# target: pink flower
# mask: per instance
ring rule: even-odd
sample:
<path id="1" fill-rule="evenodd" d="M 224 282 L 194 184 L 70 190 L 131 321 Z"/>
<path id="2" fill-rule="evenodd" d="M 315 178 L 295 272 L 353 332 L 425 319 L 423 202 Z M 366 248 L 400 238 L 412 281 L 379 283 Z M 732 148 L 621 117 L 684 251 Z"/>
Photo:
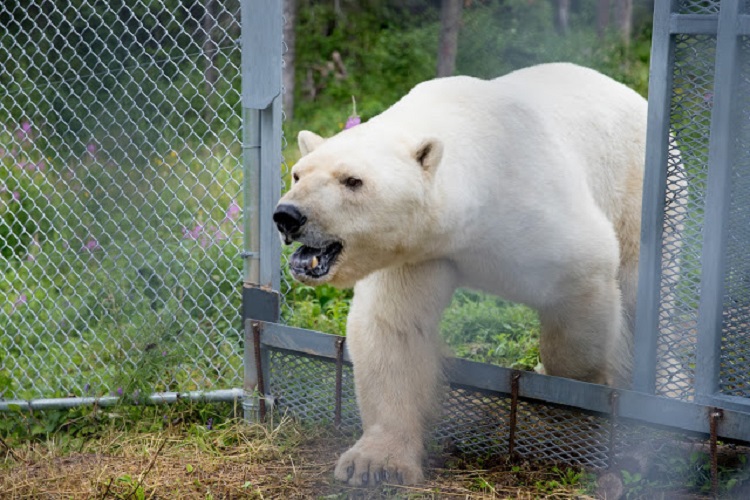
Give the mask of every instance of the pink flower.
<path id="1" fill-rule="evenodd" d="M 89 143 L 86 148 L 88 153 L 92 155 L 95 155 L 97 151 L 97 145 L 93 143 Z"/>
<path id="2" fill-rule="evenodd" d="M 12 309 L 15 310 L 19 307 L 23 305 L 27 304 L 28 300 L 26 293 L 22 293 L 16 300 L 12 305 Z"/>
<path id="3" fill-rule="evenodd" d="M 94 251 L 99 250 L 102 248 L 99 244 L 97 240 L 93 238 L 86 242 L 82 248 L 83 251 L 93 252 Z"/>
<path id="4" fill-rule="evenodd" d="M 217 227 L 213 227 L 213 237 L 215 241 L 220 241 L 226 239 L 226 235 L 221 229 Z"/>
<path id="5" fill-rule="evenodd" d="M 362 122 L 360 117 L 355 115 L 356 116 L 351 116 L 348 118 L 346 123 L 344 127 L 344 130 L 349 129 L 358 125 Z"/>
<path id="6" fill-rule="evenodd" d="M 196 224 L 194 228 L 189 230 L 186 228 L 184 226 L 182 230 L 184 239 L 188 239 L 197 240 L 203 232 L 204 226 L 200 224 Z"/>
<path id="7" fill-rule="evenodd" d="M 232 201 L 226 213 L 225 221 L 235 220 L 239 216 L 241 212 L 241 208 L 236 201 Z"/>
<path id="8" fill-rule="evenodd" d="M 12 197 L 13 201 L 17 201 L 20 202 L 20 193 L 17 191 L 13 191 L 12 193 Z"/>
<path id="9" fill-rule="evenodd" d="M 30 133 L 32 129 L 31 123 L 27 121 L 23 121 L 21 124 L 21 128 L 20 129 L 16 131 L 16 136 L 19 141 L 21 141 L 25 139 Z"/>

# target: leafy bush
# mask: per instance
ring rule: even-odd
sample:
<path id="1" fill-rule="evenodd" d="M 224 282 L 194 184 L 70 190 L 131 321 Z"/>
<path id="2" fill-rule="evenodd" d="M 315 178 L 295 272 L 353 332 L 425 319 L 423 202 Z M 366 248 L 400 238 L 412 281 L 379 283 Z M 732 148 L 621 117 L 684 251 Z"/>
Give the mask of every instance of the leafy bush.
<path id="1" fill-rule="evenodd" d="M 46 179 L 47 162 L 38 148 L 34 146 L 34 140 L 37 133 L 31 123 L 24 121 L 14 130 L 6 129 L 0 133 L 0 256 L 7 260 L 14 259 L 33 258 L 34 252 L 48 239 L 51 228 L 50 204 L 48 198 L 50 186 Z"/>

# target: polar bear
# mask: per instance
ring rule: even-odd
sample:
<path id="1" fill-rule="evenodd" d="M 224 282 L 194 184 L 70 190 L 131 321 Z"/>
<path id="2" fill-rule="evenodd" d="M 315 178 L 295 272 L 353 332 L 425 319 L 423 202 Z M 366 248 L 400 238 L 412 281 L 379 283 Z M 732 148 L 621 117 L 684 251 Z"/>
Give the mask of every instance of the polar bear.
<path id="1" fill-rule="evenodd" d="M 437 411 L 442 349 L 438 330 L 441 314 L 459 285 L 484 291 L 536 308 L 542 323 L 540 351 L 545 373 L 597 383 L 626 386 L 629 374 L 637 275 L 647 104 L 635 91 L 593 70 L 566 63 L 551 63 L 523 69 L 490 81 L 461 76 L 422 82 L 389 109 L 365 123 L 326 139 L 305 130 L 297 137 L 302 156 L 292 170 L 293 185 L 279 202 L 273 217 L 284 243 L 301 242 L 288 263 L 295 278 L 311 286 L 324 283 L 355 289 L 348 321 L 347 341 L 354 368 L 356 392 L 364 430 L 362 437 L 338 461 L 334 476 L 355 486 L 395 480 L 409 485 L 422 481 L 423 437 L 429 417 Z"/>

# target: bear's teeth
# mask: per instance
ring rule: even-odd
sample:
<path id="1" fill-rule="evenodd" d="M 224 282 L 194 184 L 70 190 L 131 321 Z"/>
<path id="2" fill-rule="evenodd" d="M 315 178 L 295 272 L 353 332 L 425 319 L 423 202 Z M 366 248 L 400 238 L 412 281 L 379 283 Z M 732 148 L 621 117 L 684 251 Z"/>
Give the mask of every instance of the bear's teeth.
<path id="1" fill-rule="evenodd" d="M 317 267 L 319 262 L 317 257 L 315 256 L 314 255 L 311 261 L 311 268 L 313 268 L 313 269 Z"/>

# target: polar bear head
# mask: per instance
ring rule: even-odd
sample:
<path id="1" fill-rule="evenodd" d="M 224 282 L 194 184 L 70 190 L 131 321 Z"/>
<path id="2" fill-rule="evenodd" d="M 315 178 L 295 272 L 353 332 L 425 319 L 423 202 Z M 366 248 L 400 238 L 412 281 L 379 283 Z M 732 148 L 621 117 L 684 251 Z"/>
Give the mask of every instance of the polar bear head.
<path id="1" fill-rule="evenodd" d="M 343 131 L 327 140 L 307 130 L 299 133 L 298 142 L 302 157 L 292 169 L 292 188 L 280 199 L 273 217 L 284 244 L 300 243 L 289 262 L 293 276 L 299 281 L 313 285 L 327 283 L 341 287 L 350 287 L 360 279 L 379 269 L 404 263 L 416 258 L 434 223 L 432 196 L 433 179 L 442 157 L 442 142 L 433 138 L 415 138 L 368 123 Z"/>

